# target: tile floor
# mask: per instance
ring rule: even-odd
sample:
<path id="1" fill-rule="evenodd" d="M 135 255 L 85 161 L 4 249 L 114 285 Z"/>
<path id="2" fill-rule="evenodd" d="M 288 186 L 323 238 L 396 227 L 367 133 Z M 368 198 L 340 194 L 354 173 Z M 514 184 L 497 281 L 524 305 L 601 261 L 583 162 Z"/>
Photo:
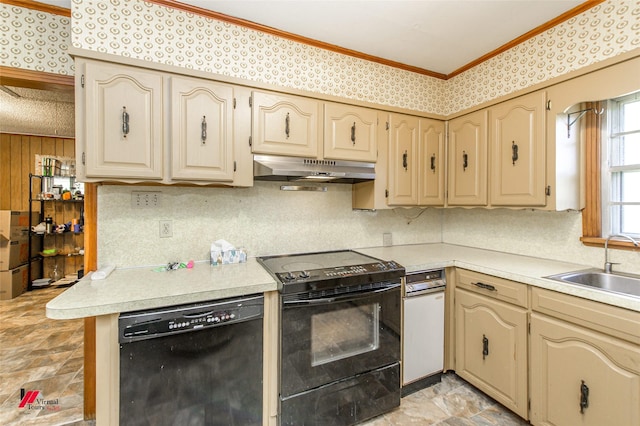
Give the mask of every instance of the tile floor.
<path id="1" fill-rule="evenodd" d="M 0 302 L 0 424 L 4 426 L 43 425 L 49 426 L 60 425 L 88 426 L 95 425 L 94 421 L 83 421 L 83 320 L 60 321 L 46 319 L 45 306 L 48 301 L 65 289 L 49 288 L 26 293 L 15 299 Z M 365 423 L 366 426 L 415 425 L 465 426 L 469 425 L 518 426 L 528 424 L 450 372 L 443 376 L 442 382 L 405 397 L 398 409 Z M 31 407 L 20 408 L 20 389 L 27 391 L 39 390 L 39 395 Z M 40 399 L 48 400 L 50 404 L 38 403 Z"/>

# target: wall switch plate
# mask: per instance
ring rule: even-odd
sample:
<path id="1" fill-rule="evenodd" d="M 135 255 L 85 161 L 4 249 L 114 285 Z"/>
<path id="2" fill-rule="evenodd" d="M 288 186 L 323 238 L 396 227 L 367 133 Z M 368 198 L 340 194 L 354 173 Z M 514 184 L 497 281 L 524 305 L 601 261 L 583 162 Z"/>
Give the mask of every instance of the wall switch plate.
<path id="1" fill-rule="evenodd" d="M 170 220 L 160 220 L 159 223 L 159 234 L 160 238 L 163 238 L 172 237 L 172 221 Z"/>
<path id="2" fill-rule="evenodd" d="M 161 203 L 161 191 L 132 191 L 131 198 L 132 208 L 155 208 L 160 207 Z"/>
<path id="3" fill-rule="evenodd" d="M 392 246 L 392 234 L 390 233 L 383 233 L 383 246 L 387 247 Z"/>

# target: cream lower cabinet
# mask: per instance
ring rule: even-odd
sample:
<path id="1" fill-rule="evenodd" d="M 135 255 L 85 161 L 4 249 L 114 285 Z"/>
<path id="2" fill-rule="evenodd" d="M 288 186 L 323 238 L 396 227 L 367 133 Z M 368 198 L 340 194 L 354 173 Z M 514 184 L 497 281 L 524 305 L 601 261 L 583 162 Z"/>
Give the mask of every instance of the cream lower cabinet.
<path id="1" fill-rule="evenodd" d="M 601 425 L 634 426 L 640 425 L 640 313 L 533 287 L 532 297 L 530 373 L 531 389 L 531 421 L 533 425 L 576 426 L 592 426 Z"/>
<path id="2" fill-rule="evenodd" d="M 84 84 L 79 84 L 77 97 L 82 98 L 78 108 L 77 127 L 77 150 L 78 161 L 87 178 L 128 178 L 150 180 L 160 180 L 163 176 L 163 102 L 163 75 L 157 72 L 121 65 L 91 61 L 77 65 L 84 76 Z"/>
<path id="3" fill-rule="evenodd" d="M 231 86 L 182 77 L 170 77 L 172 140 L 171 179 L 199 180 L 232 181 L 234 177 L 233 134 L 233 90 Z"/>
<path id="4" fill-rule="evenodd" d="M 495 278 L 476 274 L 465 284 L 459 275 L 456 283 L 454 308 L 455 312 L 455 355 L 456 373 L 461 377 L 523 418 L 528 419 L 528 360 L 527 309 L 504 302 L 497 298 L 505 287 L 500 286 L 505 283 L 512 287 L 521 287 L 514 290 L 516 294 L 522 292 L 526 295 L 526 286 L 504 280 L 496 279 L 497 285 L 492 284 Z M 506 293 L 507 299 L 512 296 Z M 471 290 L 472 286 L 478 290 Z"/>

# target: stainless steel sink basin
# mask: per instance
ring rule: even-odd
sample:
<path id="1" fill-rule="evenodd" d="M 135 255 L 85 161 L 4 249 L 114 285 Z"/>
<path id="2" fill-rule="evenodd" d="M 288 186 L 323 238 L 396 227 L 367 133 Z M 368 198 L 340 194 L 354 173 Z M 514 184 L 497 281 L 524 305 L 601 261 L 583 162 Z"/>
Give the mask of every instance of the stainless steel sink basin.
<path id="1" fill-rule="evenodd" d="M 631 296 L 640 297 L 640 276 L 618 273 L 604 273 L 602 270 L 594 269 L 589 270 L 569 272 L 546 277 L 547 278 L 563 282 L 569 282 L 575 284 L 582 285 L 602 290 Z"/>

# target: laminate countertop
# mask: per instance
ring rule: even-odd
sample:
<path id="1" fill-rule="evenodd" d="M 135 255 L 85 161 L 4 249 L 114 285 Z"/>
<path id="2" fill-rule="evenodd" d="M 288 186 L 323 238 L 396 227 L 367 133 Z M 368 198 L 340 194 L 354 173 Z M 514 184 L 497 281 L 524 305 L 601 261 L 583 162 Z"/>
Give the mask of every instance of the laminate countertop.
<path id="1" fill-rule="evenodd" d="M 140 268 L 116 269 L 105 280 L 92 280 L 89 275 L 45 305 L 47 317 L 54 319 L 73 319 L 219 299 L 278 290 L 278 284 L 273 278 L 253 257 L 247 263 L 211 266 L 207 263 L 197 263 L 193 269 L 182 269 L 166 272 L 154 272 L 152 267 Z M 404 266 L 407 272 L 413 272 L 448 267 L 458 267 L 555 291 L 640 312 L 640 298 L 612 293 L 544 278 L 545 276 L 592 268 L 589 266 L 448 244 L 435 243 L 354 249 L 359 252 L 385 260 L 393 260 Z"/>

